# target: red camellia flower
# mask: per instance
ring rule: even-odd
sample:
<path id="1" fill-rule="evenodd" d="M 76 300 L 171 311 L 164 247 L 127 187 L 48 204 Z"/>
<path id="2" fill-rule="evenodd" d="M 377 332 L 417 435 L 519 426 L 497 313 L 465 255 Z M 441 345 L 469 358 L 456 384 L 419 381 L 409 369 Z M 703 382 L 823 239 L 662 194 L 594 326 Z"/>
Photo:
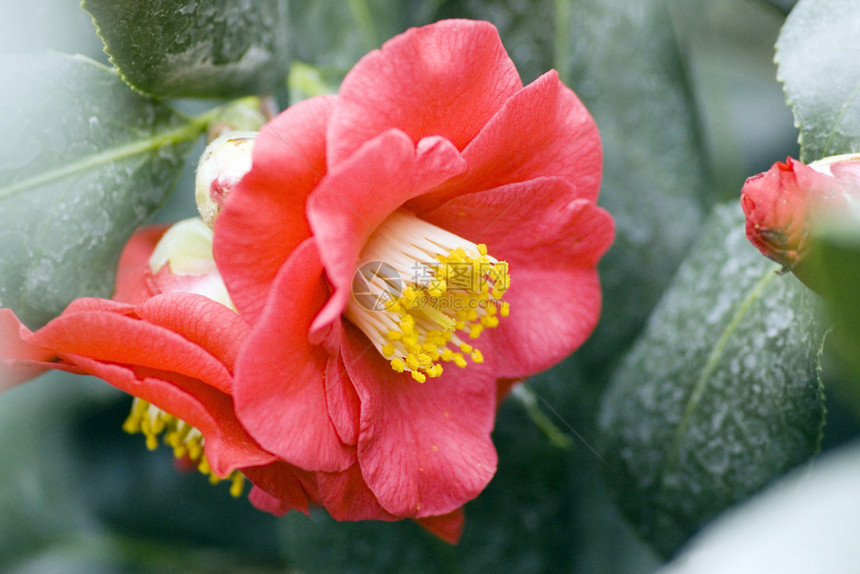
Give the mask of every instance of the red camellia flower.
<path id="1" fill-rule="evenodd" d="M 478 494 L 494 474 L 497 459 L 491 438 L 499 386 L 548 368 L 580 346 L 597 323 L 602 298 L 595 265 L 613 239 L 612 217 L 596 206 L 601 170 L 601 147 L 595 123 L 575 95 L 551 71 L 524 88 L 492 25 L 470 21 L 445 21 L 403 33 L 361 60 L 345 78 L 338 95 L 311 99 L 293 106 L 266 125 L 255 139 L 252 168 L 232 191 L 215 225 L 215 259 L 237 309 L 250 326 L 250 335 L 235 364 L 233 395 L 239 420 L 259 445 L 290 464 L 315 473 L 326 508 L 335 515 L 387 519 L 448 516 Z"/>
<path id="2" fill-rule="evenodd" d="M 572 91 L 551 71 L 524 87 L 491 24 L 467 21 L 445 21 L 403 33 L 360 61 L 345 78 L 339 94 L 307 100 L 278 115 L 256 135 L 224 136 L 229 149 L 216 160 L 232 166 L 199 171 L 199 196 L 214 203 L 201 211 L 215 234 L 199 220 L 138 232 L 125 247 L 114 300 L 80 299 L 34 334 L 8 310 L 0 310 L 0 390 L 52 368 L 99 376 L 136 397 L 125 430 L 144 433 L 152 449 L 161 435 L 181 459 L 193 461 L 209 476 L 230 479 L 237 495 L 246 476 L 255 485 L 249 496 L 257 507 L 278 514 L 320 504 L 337 520 L 414 520 L 443 539 L 456 542 L 463 524 L 462 505 L 481 492 L 495 472 L 497 457 L 490 438 L 497 402 L 513 383 L 553 365 L 580 346 L 597 323 L 602 298 L 595 265 L 614 239 L 612 217 L 596 206 L 601 170 L 600 140 L 593 120 Z M 240 151 L 252 147 L 254 157 L 248 170 Z"/>
<path id="3" fill-rule="evenodd" d="M 788 157 L 785 163 L 777 162 L 767 171 L 747 179 L 741 192 L 741 202 L 746 218 L 746 233 L 749 240 L 767 257 L 781 264 L 788 270 L 793 270 L 808 254 L 810 229 L 822 216 L 843 214 L 854 209 L 854 197 L 860 193 L 860 158 L 855 155 L 841 155 L 825 158 L 807 165 Z"/>

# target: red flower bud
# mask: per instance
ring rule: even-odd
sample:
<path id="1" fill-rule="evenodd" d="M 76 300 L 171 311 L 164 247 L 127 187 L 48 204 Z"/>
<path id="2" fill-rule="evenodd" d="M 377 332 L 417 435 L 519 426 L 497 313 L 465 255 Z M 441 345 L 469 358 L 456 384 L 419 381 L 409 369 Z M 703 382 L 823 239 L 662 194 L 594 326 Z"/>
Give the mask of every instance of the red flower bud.
<path id="1" fill-rule="evenodd" d="M 747 179 L 742 189 L 741 202 L 746 218 L 746 233 L 749 240 L 767 257 L 781 264 L 788 270 L 794 270 L 800 262 L 808 257 L 810 229 L 823 217 L 841 215 L 852 211 L 855 199 L 860 193 L 860 155 L 853 154 L 829 157 L 807 165 L 791 158 L 773 165 L 770 170 Z"/>

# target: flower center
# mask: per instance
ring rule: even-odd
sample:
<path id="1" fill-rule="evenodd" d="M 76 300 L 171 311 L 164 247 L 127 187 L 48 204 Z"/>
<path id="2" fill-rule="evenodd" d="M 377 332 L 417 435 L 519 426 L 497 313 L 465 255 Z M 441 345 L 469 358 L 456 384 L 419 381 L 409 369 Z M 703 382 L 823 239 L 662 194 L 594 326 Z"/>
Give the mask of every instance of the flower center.
<path id="1" fill-rule="evenodd" d="M 478 339 L 484 329 L 497 327 L 500 318 L 509 315 L 509 304 L 501 299 L 510 283 L 507 264 L 488 255 L 486 245 L 473 243 L 401 210 L 393 214 L 378 227 L 365 245 L 353 283 L 353 293 L 344 315 L 364 333 L 383 356 L 389 359 L 392 369 L 398 372 L 408 371 L 415 380 L 422 383 L 428 378 L 439 377 L 443 371 L 442 362 L 465 368 L 467 355 L 475 364 L 483 362 L 482 352 L 466 340 Z"/>
<path id="2" fill-rule="evenodd" d="M 228 478 L 231 482 L 230 492 L 233 497 L 241 497 L 246 477 L 238 470 L 234 470 L 228 477 L 220 477 L 214 474 L 204 453 L 204 437 L 196 428 L 154 406 L 148 402 L 135 397 L 130 414 L 123 425 L 123 430 L 130 434 L 141 433 L 145 435 L 147 448 L 154 451 L 158 446 L 158 437 L 163 434 L 164 443 L 172 448 L 176 458 L 196 465 L 199 471 L 209 477 L 210 483 L 216 484 Z"/>

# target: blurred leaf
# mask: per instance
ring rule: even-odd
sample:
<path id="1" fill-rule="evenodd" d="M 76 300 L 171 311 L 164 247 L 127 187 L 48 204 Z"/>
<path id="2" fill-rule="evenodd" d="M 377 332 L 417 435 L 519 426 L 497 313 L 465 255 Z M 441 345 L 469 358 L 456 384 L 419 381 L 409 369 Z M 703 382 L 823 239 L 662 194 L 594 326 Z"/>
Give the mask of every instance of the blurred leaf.
<path id="1" fill-rule="evenodd" d="M 291 2 L 289 8 L 291 25 L 291 46 L 294 59 L 319 67 L 327 82 L 339 75 L 337 85 L 346 72 L 363 56 L 372 50 L 380 47 L 383 42 L 412 26 L 430 23 L 432 14 L 439 0 L 317 0 L 313 2 Z"/>
<path id="2" fill-rule="evenodd" d="M 787 18 L 776 45 L 776 60 L 778 64 L 778 77 L 784 84 L 787 100 L 794 112 L 795 122 L 800 127 L 801 159 L 805 162 L 836 154 L 860 151 L 860 101 L 857 97 L 860 86 L 860 45 L 857 41 L 857 30 L 860 25 L 860 0 L 806 0 L 799 3 Z"/>
<path id="3" fill-rule="evenodd" d="M 833 574 L 853 574 L 860 562 L 860 549 L 855 536 L 860 526 L 860 449 L 855 443 L 852 447 L 833 452 L 808 469 L 798 471 L 749 501 L 704 530 L 672 564 L 661 570 L 658 574 L 755 574 L 775 572 L 782 574 L 806 574 L 814 572 Z"/>
<path id="4" fill-rule="evenodd" d="M 569 44 L 570 54 L 569 83 L 593 114 L 603 139 L 604 171 L 600 202 L 616 219 L 616 241 L 599 266 L 604 293 L 604 307 L 598 328 L 577 356 L 595 364 L 607 364 L 638 333 L 700 229 L 706 173 L 699 144 L 695 112 L 667 10 L 663 1 L 631 2 L 624 0 L 572 0 Z"/>
<path id="5" fill-rule="evenodd" d="M 718 207 L 699 241 L 655 311 L 642 338 L 635 345 L 612 380 L 600 416 L 609 468 L 622 508 L 644 538 L 667 556 L 714 515 L 755 491 L 773 478 L 811 457 L 818 449 L 825 414 L 823 394 L 817 379 L 818 356 L 823 340 L 823 322 L 818 319 L 818 298 L 791 275 L 777 276 L 774 264 L 763 258 L 747 241 L 738 205 Z"/>
<path id="6" fill-rule="evenodd" d="M 856 219 L 837 219 L 820 228 L 814 242 L 816 286 L 825 296 L 827 305 L 835 319 L 834 339 L 842 357 L 852 366 L 854 382 L 860 380 L 860 307 L 857 303 L 857 295 L 860 291 L 860 226 Z"/>
<path id="7" fill-rule="evenodd" d="M 85 58 L 53 54 L 41 56 L 0 56 L 0 74 L 16 80 L 7 82 L 0 96 L 0 129 L 5 136 L 0 141 L 0 246 L 0 306 L 12 308 L 24 322 L 36 327 L 58 314 L 72 299 L 82 296 L 111 296 L 116 263 L 127 238 L 164 200 L 182 168 L 184 155 L 206 126 L 185 119 L 164 106 L 129 90 L 116 73 Z"/>
<path id="8" fill-rule="evenodd" d="M 117 2 L 113 0 L 84 0 L 81 6 L 91 14 L 105 45 L 105 49 L 127 82 L 140 91 L 161 98 L 193 97 L 200 98 L 222 98 L 269 94 L 281 87 L 286 77 L 289 64 L 288 43 L 288 13 L 286 0 L 268 0 L 257 2 L 246 0 L 150 0 L 146 2 Z"/>
<path id="9" fill-rule="evenodd" d="M 94 526 L 93 517 L 74 493 L 75 477 L 69 470 L 72 465 L 67 430 L 70 420 L 89 404 L 111 400 L 115 396 L 105 384 L 92 379 L 77 377 L 62 373 L 53 373 L 36 381 L 12 390 L 0 396 L 0 483 L 0 571 L 8 572 L 13 565 L 80 531 Z"/>

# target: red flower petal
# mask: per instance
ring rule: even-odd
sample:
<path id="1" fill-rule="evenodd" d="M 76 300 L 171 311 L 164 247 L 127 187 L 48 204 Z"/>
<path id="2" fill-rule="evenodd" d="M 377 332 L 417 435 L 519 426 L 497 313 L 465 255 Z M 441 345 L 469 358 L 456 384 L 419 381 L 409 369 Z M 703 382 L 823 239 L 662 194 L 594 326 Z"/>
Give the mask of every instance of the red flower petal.
<path id="1" fill-rule="evenodd" d="M 360 402 L 350 380 L 341 356 L 332 358 L 328 363 L 325 379 L 325 390 L 329 416 L 343 444 L 353 445 L 357 444 L 360 412 Z"/>
<path id="2" fill-rule="evenodd" d="M 438 138 L 425 138 L 416 145 L 404 134 L 397 130 L 390 130 L 380 135 L 365 145 L 345 162 L 337 166 L 308 199 L 308 216 L 328 278 L 335 290 L 329 302 L 314 322 L 313 330 L 318 331 L 338 318 L 346 306 L 358 257 L 366 241 L 377 226 L 406 201 L 425 192 L 465 169 L 465 164 L 456 149 L 448 141 Z"/>
<path id="3" fill-rule="evenodd" d="M 249 499 L 256 508 L 281 516 L 292 510 L 297 510 L 307 515 L 310 499 L 308 491 L 316 492 L 315 480 L 312 473 L 307 473 L 281 461 L 277 461 L 267 465 L 244 469 L 244 475 L 256 485 L 249 495 Z"/>
<path id="4" fill-rule="evenodd" d="M 337 473 L 317 473 L 317 480 L 320 490 L 321 502 L 333 518 L 340 521 L 373 520 L 393 521 L 399 519 L 386 511 L 380 504 L 364 480 L 359 465 L 355 464 L 345 471 Z"/>
<path id="5" fill-rule="evenodd" d="M 461 535 L 465 520 L 463 509 L 460 508 L 448 514 L 437 516 L 431 516 L 417 519 L 416 522 L 430 532 L 445 541 L 451 544 L 457 544 Z"/>
<path id="6" fill-rule="evenodd" d="M 123 363 L 178 373 L 204 381 L 223 392 L 229 392 L 232 383 L 230 374 L 221 362 L 201 348 L 178 334 L 162 327 L 110 311 L 78 311 L 72 306 L 68 310 L 35 333 L 31 339 L 32 343 L 53 350 L 60 355 L 73 354 L 99 361 Z"/>
<path id="7" fill-rule="evenodd" d="M 386 360 L 371 347 L 365 336 L 350 325 L 346 325 L 343 349 L 344 361 L 361 402 L 361 424 L 358 448 L 358 459 L 365 480 L 383 508 L 392 514 L 403 517 L 422 517 L 449 513 L 478 495 L 492 477 L 496 468 L 497 456 L 490 438 L 495 411 L 495 380 L 490 362 L 470 365 L 464 369 L 449 366 L 442 376 L 420 385 L 407 375 L 393 371 Z"/>
<path id="8" fill-rule="evenodd" d="M 289 463 L 306 470 L 339 471 L 348 468 L 355 460 L 354 449 L 342 443 L 328 414 L 325 375 L 330 356 L 323 348 L 309 343 L 308 332 L 312 319 L 327 298 L 327 291 L 322 282 L 322 270 L 315 244 L 312 240 L 302 244 L 295 250 L 274 281 L 271 291 L 269 304 L 236 363 L 233 393 L 238 416 L 249 432 L 264 447 Z"/>
<path id="9" fill-rule="evenodd" d="M 33 333 L 21 323 L 10 309 L 0 309 L 0 393 L 37 376 L 49 368 L 42 364 L 55 358 L 56 354 L 47 349 L 29 343 Z"/>
<path id="10" fill-rule="evenodd" d="M 147 277 L 149 270 L 149 259 L 158 242 L 169 226 L 165 225 L 159 225 L 145 228 L 136 232 L 125 246 L 119 261 L 117 275 L 117 285 L 113 300 L 134 304 L 142 302 L 154 294 L 148 286 Z"/>
<path id="11" fill-rule="evenodd" d="M 305 212 L 305 200 L 325 174 L 325 131 L 335 100 L 332 96 L 307 100 L 289 108 L 266 125 L 259 133 L 254 145 L 252 169 L 232 191 L 224 209 L 218 217 L 213 248 L 217 264 L 234 304 L 250 324 L 256 323 L 261 313 L 271 284 L 281 266 L 295 247 L 310 235 Z"/>
<path id="12" fill-rule="evenodd" d="M 531 181 L 458 197 L 435 210 L 421 215 L 427 220 L 475 242 L 485 243 L 491 255 L 510 264 L 511 286 L 503 297 L 510 303 L 510 315 L 490 332 L 494 352 L 499 358 L 497 376 L 511 378 L 527 376 L 549 367 L 575 350 L 590 334 L 599 318 L 601 293 L 595 264 L 614 239 L 614 227 L 611 217 L 602 209 L 585 200 L 575 199 L 569 183 L 561 178 L 539 178 Z M 519 229 L 541 230 L 533 234 L 519 233 Z"/>
<path id="13" fill-rule="evenodd" d="M 69 353 L 63 358 L 81 367 L 87 373 L 101 378 L 114 386 L 148 402 L 197 428 L 205 437 L 205 453 L 212 469 L 217 475 L 224 477 L 237 468 L 265 464 L 274 460 L 275 456 L 262 450 L 245 431 L 236 418 L 230 397 L 201 381 L 172 372 L 103 362 L 84 356 Z"/>
<path id="14" fill-rule="evenodd" d="M 349 157 L 368 141 L 391 128 L 401 129 L 414 143 L 427 136 L 440 136 L 449 140 L 459 149 L 463 149 L 511 95 L 522 87 L 518 73 L 500 41 L 497 30 L 489 23 L 463 20 L 448 20 L 408 31 L 385 43 L 380 50 L 372 52 L 360 60 L 345 78 L 340 88 L 338 106 L 332 119 L 328 133 L 329 166 L 335 166 Z"/>
<path id="15" fill-rule="evenodd" d="M 180 293 L 172 293 L 154 297 L 135 308 L 136 315 L 148 322 L 165 328 L 180 335 L 189 341 L 208 351 L 232 373 L 236 357 L 248 333 L 247 325 L 235 312 L 221 304 L 200 295 Z"/>
<path id="16" fill-rule="evenodd" d="M 469 166 L 469 171 L 460 177 L 452 180 L 433 192 L 410 203 L 409 207 L 419 213 L 437 206 L 444 200 L 460 194 L 492 189 L 499 186 L 546 176 L 564 177 L 573 187 L 575 197 L 596 202 L 601 179 L 602 157 L 600 138 L 594 120 L 575 94 L 558 80 L 557 73 L 551 70 L 513 96 L 462 153 Z"/>

